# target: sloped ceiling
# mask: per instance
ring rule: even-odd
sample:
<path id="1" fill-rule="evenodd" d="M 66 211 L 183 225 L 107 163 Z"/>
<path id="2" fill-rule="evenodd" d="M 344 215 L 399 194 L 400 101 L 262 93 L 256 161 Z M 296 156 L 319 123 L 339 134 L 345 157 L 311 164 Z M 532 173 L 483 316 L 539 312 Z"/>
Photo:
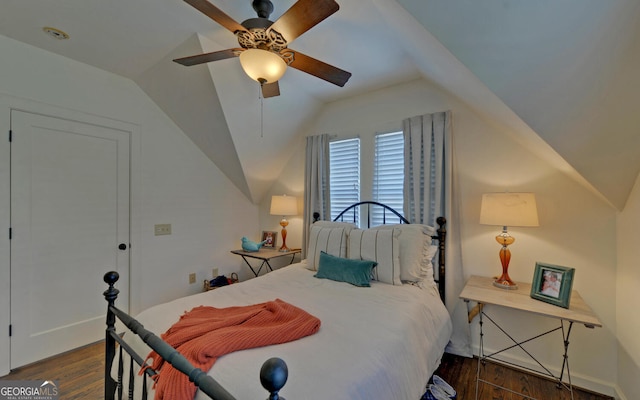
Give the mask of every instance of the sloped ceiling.
<path id="1" fill-rule="evenodd" d="M 257 84 L 245 77 L 236 58 L 194 67 L 172 65 L 171 58 L 238 46 L 234 36 L 181 0 L 59 0 L 53 3 L 36 0 L 4 0 L 0 17 L 0 34 L 133 79 L 252 201 L 258 203 L 280 173 L 301 135 L 306 135 L 305 126 L 325 103 L 423 77 L 438 84 L 511 131 L 518 140 L 600 194 L 615 207 L 622 210 L 640 168 L 640 114 L 634 110 L 640 102 L 640 2 L 633 0 L 485 0 L 337 0 L 342 9 L 290 44 L 292 48 L 353 73 L 353 77 L 342 89 L 290 68 L 280 82 L 281 97 L 259 100 Z M 250 0 L 209 0 L 238 21 L 255 16 Z M 52 26 L 71 34 L 68 41 L 54 40 L 42 33 L 43 26 Z M 274 0 L 273 21 L 291 6 L 295 0 Z"/>
<path id="2" fill-rule="evenodd" d="M 185 52 L 202 53 L 202 48 L 196 35 L 193 36 L 135 80 L 138 84 L 156 103 L 207 156 L 216 163 L 223 173 L 250 199 L 251 195 L 236 152 L 227 150 L 235 148 L 211 76 L 206 69 L 195 69 L 189 71 L 170 61 Z"/>
<path id="3" fill-rule="evenodd" d="M 477 1 L 469 0 L 447 1 L 432 1 L 398 0 L 401 4 L 435 36 L 494 93 L 616 207 L 622 210 L 640 169 L 640 81 L 640 2 L 634 0 L 620 1 L 581 0 L 577 1 L 505 1 L 501 0 Z"/>

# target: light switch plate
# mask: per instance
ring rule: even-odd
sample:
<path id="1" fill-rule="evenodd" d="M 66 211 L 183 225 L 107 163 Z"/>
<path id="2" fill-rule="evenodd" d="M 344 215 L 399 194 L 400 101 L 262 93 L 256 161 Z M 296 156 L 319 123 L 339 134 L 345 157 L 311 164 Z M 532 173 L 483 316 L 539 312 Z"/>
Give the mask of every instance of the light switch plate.
<path id="1" fill-rule="evenodd" d="M 155 236 L 164 235 L 170 235 L 171 233 L 171 224 L 157 224 L 154 226 L 154 230 Z"/>

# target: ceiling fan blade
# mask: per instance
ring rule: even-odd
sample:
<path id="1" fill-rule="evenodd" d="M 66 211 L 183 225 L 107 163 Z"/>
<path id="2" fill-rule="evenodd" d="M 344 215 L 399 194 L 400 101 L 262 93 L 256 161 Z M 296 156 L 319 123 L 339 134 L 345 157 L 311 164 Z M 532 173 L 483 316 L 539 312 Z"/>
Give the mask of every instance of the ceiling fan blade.
<path id="1" fill-rule="evenodd" d="M 244 27 L 218 8 L 206 0 L 183 0 L 225 28 L 234 33 L 239 30 L 246 31 Z"/>
<path id="2" fill-rule="evenodd" d="M 333 0 L 299 0 L 290 8 L 277 20 L 272 24 L 269 30 L 274 30 L 281 34 L 289 44 L 298 37 L 338 10 L 340 6 Z"/>
<path id="3" fill-rule="evenodd" d="M 207 53 L 175 59 L 173 61 L 177 63 L 181 64 L 185 66 L 190 66 L 216 61 L 236 57 L 236 53 L 237 54 L 245 49 L 234 48 L 215 52 Z"/>
<path id="4" fill-rule="evenodd" d="M 286 50 L 294 53 L 294 59 L 290 66 L 299 70 L 315 76 L 338 86 L 343 87 L 352 75 L 351 73 L 330 65 L 289 48 Z"/>
<path id="5" fill-rule="evenodd" d="M 269 84 L 263 84 L 261 90 L 262 88 L 262 94 L 263 98 L 275 97 L 280 95 L 279 86 L 279 85 L 277 81 Z"/>

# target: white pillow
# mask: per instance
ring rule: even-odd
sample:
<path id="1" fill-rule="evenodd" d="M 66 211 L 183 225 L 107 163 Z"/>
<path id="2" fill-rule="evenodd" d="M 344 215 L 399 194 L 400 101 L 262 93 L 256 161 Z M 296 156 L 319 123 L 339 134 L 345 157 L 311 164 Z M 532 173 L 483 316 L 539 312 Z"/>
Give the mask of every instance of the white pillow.
<path id="1" fill-rule="evenodd" d="M 317 271 L 319 263 L 320 252 L 322 251 L 333 256 L 345 258 L 347 253 L 347 242 L 346 227 L 326 227 L 319 225 L 313 224 L 310 229 L 309 242 L 309 246 L 307 254 L 307 263 L 306 268 L 313 271 Z"/>
<path id="2" fill-rule="evenodd" d="M 389 230 L 366 230 L 354 229 L 349 232 L 348 258 L 373 261 L 377 262 L 377 266 L 373 269 L 373 279 L 382 282 L 394 285 L 403 285 L 400 276 L 400 253 L 398 237 L 399 231 Z"/>
<path id="3" fill-rule="evenodd" d="M 425 256 L 421 265 L 420 272 L 417 276 L 419 277 L 421 276 L 423 277 L 422 281 L 435 286 L 436 284 L 434 277 L 434 271 L 433 260 L 438 250 L 438 245 L 429 245 L 426 252 Z M 420 280 L 410 280 L 415 278 L 413 277 L 410 279 L 405 280 L 408 282 L 420 282 Z"/>
<path id="4" fill-rule="evenodd" d="M 421 232 L 426 235 L 433 236 L 437 234 L 437 230 L 433 227 L 428 225 L 422 224 L 388 224 L 384 225 L 379 225 L 370 229 L 395 229 L 397 228 L 401 230 L 407 230 L 411 232 Z"/>
<path id="5" fill-rule="evenodd" d="M 404 282 L 425 282 L 435 285 L 433 266 L 432 261 L 439 247 L 432 244 L 432 237 L 436 232 L 435 228 L 427 225 L 417 224 L 396 224 L 394 225 L 382 225 L 371 229 L 378 230 L 396 230 L 400 232 L 398 238 L 400 254 L 400 279 Z"/>

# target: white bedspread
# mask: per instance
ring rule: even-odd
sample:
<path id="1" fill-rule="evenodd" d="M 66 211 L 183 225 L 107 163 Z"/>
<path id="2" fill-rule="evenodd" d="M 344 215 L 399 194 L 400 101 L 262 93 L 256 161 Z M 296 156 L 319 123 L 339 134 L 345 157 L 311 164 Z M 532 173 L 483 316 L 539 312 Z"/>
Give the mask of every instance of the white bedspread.
<path id="1" fill-rule="evenodd" d="M 437 367 L 451 333 L 451 322 L 435 288 L 422 289 L 411 285 L 395 286 L 374 281 L 371 288 L 361 288 L 345 283 L 316 278 L 300 263 L 277 270 L 259 278 L 184 298 L 150 308 L 136 317 L 145 327 L 159 335 L 175 323 L 180 315 L 196 306 L 207 305 L 218 307 L 255 304 L 279 298 L 307 311 L 321 320 L 319 333 L 290 343 L 240 351 L 221 357 L 208 372 L 239 400 L 263 400 L 268 394 L 259 383 L 259 372 L 263 362 L 272 357 L 282 358 L 288 365 L 289 379 L 279 394 L 290 400 L 334 399 L 391 400 L 418 400 L 424 391 L 428 379 Z M 144 357 L 148 353 L 141 341 L 134 346 Z M 208 398 L 199 392 L 196 400 Z"/>

